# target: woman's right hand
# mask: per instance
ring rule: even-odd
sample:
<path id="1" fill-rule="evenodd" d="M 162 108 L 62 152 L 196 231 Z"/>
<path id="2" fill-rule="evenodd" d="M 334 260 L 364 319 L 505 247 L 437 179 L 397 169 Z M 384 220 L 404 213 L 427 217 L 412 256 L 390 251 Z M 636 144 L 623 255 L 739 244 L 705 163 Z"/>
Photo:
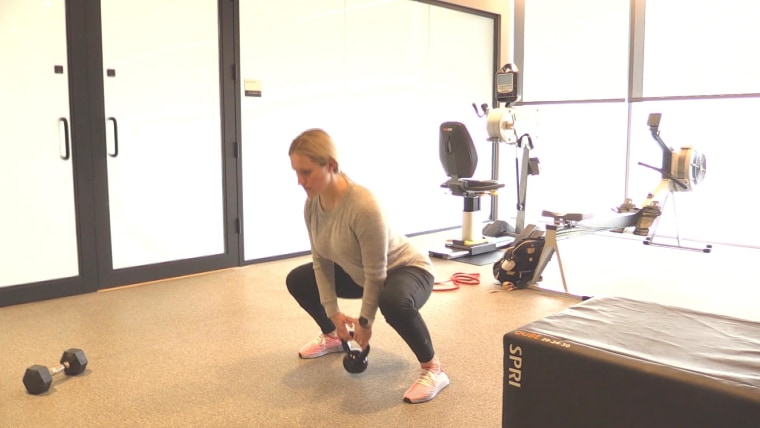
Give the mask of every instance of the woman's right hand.
<path id="1" fill-rule="evenodd" d="M 354 324 L 349 317 L 347 317 L 343 312 L 339 312 L 330 318 L 331 319 L 336 328 L 336 331 L 339 338 L 347 342 L 353 339 L 349 332 L 349 328 L 354 329 Z"/>

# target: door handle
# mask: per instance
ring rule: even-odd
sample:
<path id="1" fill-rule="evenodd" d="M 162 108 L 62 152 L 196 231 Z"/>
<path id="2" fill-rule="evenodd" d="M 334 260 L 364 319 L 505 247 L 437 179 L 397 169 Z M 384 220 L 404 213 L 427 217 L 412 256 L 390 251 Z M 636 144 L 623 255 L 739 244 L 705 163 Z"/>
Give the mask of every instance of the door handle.
<path id="1" fill-rule="evenodd" d="M 60 117 L 58 121 L 59 121 L 59 154 L 62 160 L 70 160 L 71 154 L 69 132 L 68 120 L 64 117 Z"/>
<path id="2" fill-rule="evenodd" d="M 118 139 L 118 126 L 116 118 L 112 117 L 108 117 L 106 121 L 111 122 L 112 126 L 111 125 L 112 133 L 112 138 L 106 140 L 110 140 L 113 142 L 110 146 L 111 150 L 107 150 L 108 156 L 113 157 L 117 157 L 119 152 Z"/>

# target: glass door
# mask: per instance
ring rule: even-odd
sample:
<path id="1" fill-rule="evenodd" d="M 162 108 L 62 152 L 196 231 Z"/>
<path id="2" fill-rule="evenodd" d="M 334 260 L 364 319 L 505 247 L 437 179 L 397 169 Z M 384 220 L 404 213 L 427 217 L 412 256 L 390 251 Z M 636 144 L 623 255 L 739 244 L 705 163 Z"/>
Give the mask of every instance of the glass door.
<path id="1" fill-rule="evenodd" d="M 3 208 L 0 214 L 0 288 L 78 276 L 79 271 L 73 164 L 73 145 L 69 105 L 66 17 L 65 0 L 31 2 L 24 0 L 3 0 L 0 4 L 0 57 L 4 58 L 0 72 L 0 192 Z"/>
<path id="2" fill-rule="evenodd" d="M 221 254 L 225 252 L 224 194 L 219 56 L 219 20 L 216 0 L 193 1 L 173 0 L 102 0 L 101 4 L 107 172 L 112 266 L 114 270 Z"/>

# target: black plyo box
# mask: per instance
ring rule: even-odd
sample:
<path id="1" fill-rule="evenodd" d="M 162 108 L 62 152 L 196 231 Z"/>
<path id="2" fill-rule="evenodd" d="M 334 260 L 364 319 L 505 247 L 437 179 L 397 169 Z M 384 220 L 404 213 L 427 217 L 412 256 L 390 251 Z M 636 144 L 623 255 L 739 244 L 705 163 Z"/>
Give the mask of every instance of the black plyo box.
<path id="1" fill-rule="evenodd" d="M 504 364 L 502 426 L 506 428 L 592 427 L 668 427 L 760 427 L 760 323 L 680 308 L 621 298 L 593 298 L 558 313 L 504 334 Z"/>

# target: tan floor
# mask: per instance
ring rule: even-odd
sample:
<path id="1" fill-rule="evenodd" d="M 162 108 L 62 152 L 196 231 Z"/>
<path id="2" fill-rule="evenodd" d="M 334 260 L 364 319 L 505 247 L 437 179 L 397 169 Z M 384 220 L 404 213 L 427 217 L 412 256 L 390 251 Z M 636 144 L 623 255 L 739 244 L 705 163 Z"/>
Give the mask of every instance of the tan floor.
<path id="1" fill-rule="evenodd" d="M 305 256 L 145 285 L 0 309 L 0 346 L 5 356 L 0 373 L 0 427 L 62 426 L 103 427 L 282 427 L 387 426 L 410 427 L 498 427 L 501 423 L 502 371 L 502 338 L 504 333 L 573 305 L 578 301 L 558 293 L 532 290 L 499 293 L 489 266 L 477 266 L 434 258 L 438 280 L 446 280 L 455 272 L 480 273 L 481 284 L 449 292 L 436 292 L 422 311 L 430 327 L 437 351 L 452 382 L 434 401 L 416 406 L 402 403 L 402 394 L 416 376 L 417 364 L 408 348 L 388 325 L 380 321 L 375 329 L 369 369 L 358 376 L 344 372 L 339 354 L 308 361 L 298 359 L 296 350 L 318 332 L 312 321 L 295 304 L 284 288 L 284 277 L 291 268 L 309 260 Z M 560 241 L 560 250 L 570 291 L 576 294 L 617 295 L 760 320 L 760 314 L 753 305 L 760 294 L 748 274 L 760 251 L 719 246 L 710 254 L 642 246 L 641 241 L 603 236 L 587 236 Z M 25 368 L 32 364 L 53 365 L 67 347 L 82 347 L 91 361 L 86 372 L 78 377 L 57 377 L 50 391 L 42 396 L 27 395 L 20 380 Z M 562 289 L 556 259 L 546 268 L 542 287 Z M 422 249 L 438 246 L 445 233 L 413 238 Z M 358 301 L 343 301 L 342 306 L 348 313 L 358 310 Z"/>

